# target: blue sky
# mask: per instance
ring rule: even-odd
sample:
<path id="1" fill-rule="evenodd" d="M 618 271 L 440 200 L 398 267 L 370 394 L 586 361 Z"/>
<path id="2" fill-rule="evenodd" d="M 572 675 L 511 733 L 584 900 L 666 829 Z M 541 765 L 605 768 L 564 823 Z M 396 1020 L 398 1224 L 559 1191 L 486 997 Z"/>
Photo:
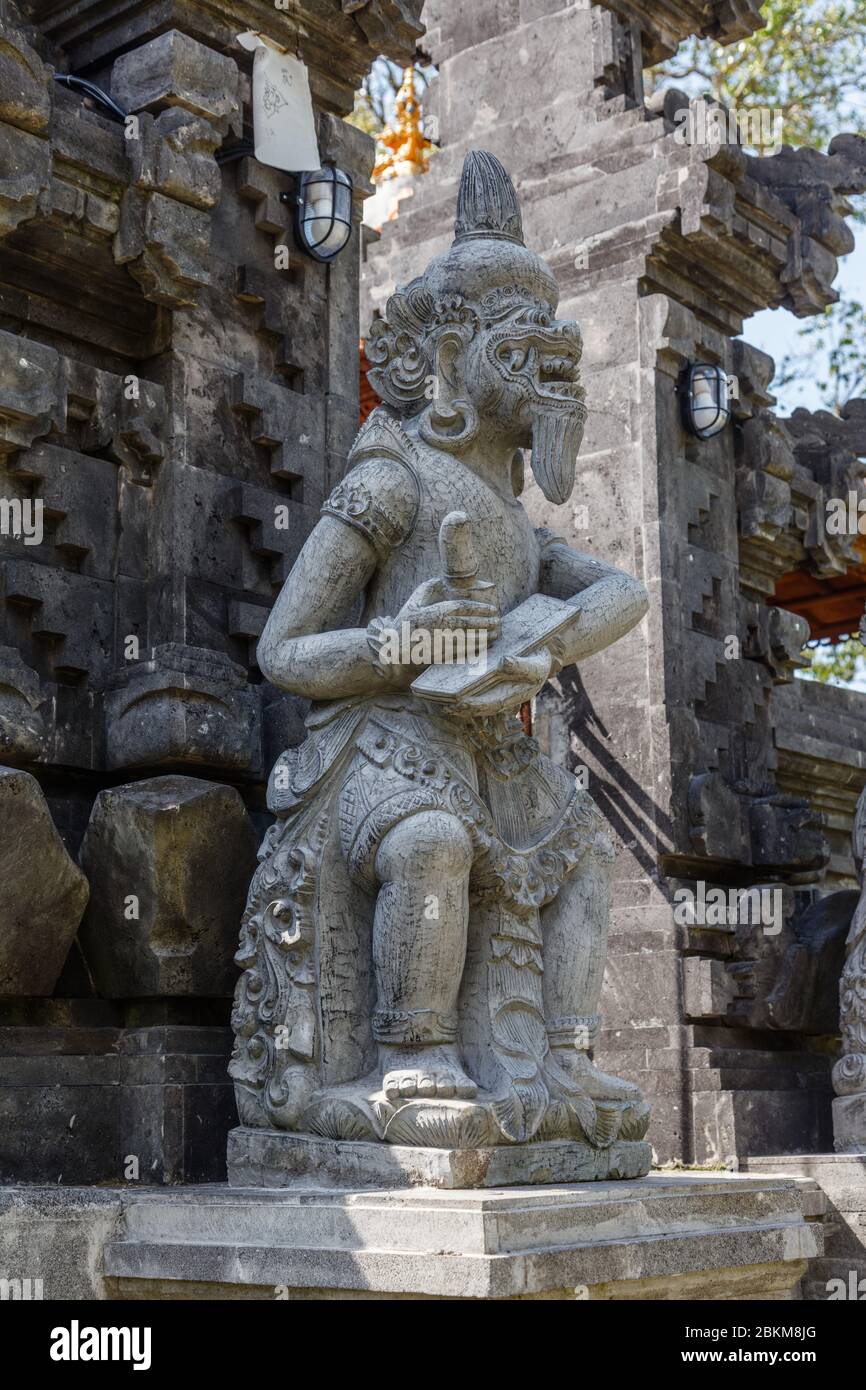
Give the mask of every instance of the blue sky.
<path id="1" fill-rule="evenodd" d="M 777 371 L 786 353 L 798 350 L 797 330 L 806 320 L 799 320 L 785 309 L 762 311 L 746 322 L 742 335 L 745 340 L 770 354 L 775 359 Z M 853 227 L 856 243 L 854 251 L 840 261 L 840 268 L 834 284 L 843 298 L 862 298 L 866 281 L 866 227 L 855 223 Z M 825 406 L 816 385 L 825 364 L 817 358 L 805 377 L 778 391 L 777 413 L 782 416 L 790 414 L 798 405 L 813 410 Z M 861 658 L 852 682 L 845 683 L 833 678 L 831 683 L 866 692 L 866 662 Z"/>
<path id="2" fill-rule="evenodd" d="M 785 309 L 764 310 L 745 322 L 742 336 L 746 341 L 768 353 L 775 359 L 777 372 L 786 353 L 802 350 L 804 345 L 797 340 L 798 329 L 810 320 L 797 318 Z M 852 224 L 856 245 L 853 252 L 840 260 L 838 274 L 833 284 L 843 298 L 862 298 L 866 287 L 866 226 Z M 826 406 L 815 384 L 822 377 L 822 361 L 817 359 L 805 378 L 779 390 L 776 410 L 779 415 L 788 415 L 799 405 L 813 410 Z"/>

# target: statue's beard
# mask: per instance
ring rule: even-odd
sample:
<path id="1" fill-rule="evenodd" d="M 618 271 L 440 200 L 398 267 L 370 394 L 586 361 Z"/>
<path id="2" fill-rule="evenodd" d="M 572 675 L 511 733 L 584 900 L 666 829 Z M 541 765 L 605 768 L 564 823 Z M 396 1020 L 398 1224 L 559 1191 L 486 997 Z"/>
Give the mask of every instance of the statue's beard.
<path id="1" fill-rule="evenodd" d="M 552 503 L 561 504 L 567 501 L 574 487 L 577 456 L 583 435 L 584 411 L 582 407 L 573 410 L 551 409 L 538 405 L 533 408 L 532 425 L 531 465 L 533 474 L 547 499 Z"/>

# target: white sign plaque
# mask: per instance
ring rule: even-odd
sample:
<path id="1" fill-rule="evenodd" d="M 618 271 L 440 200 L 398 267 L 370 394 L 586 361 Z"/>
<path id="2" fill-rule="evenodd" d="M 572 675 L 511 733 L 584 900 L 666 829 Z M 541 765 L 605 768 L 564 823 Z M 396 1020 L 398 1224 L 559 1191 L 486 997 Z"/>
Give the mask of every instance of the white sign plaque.
<path id="1" fill-rule="evenodd" d="M 314 171 L 320 168 L 314 113 L 307 67 L 299 58 L 282 50 L 270 40 L 252 30 L 236 36 L 243 47 L 254 52 L 253 85 L 254 156 L 263 164 L 289 172 Z"/>

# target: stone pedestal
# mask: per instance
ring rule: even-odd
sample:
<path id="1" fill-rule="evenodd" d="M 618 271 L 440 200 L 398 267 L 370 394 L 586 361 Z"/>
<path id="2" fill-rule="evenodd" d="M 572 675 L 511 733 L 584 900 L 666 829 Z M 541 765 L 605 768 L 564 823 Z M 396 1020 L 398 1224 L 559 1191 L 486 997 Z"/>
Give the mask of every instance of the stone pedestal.
<path id="1" fill-rule="evenodd" d="M 528 1144 L 449 1149 L 363 1142 L 334 1141 L 310 1135 L 239 1127 L 230 1132 L 228 1142 L 228 1177 L 233 1187 L 274 1188 L 305 1186 L 374 1189 L 421 1187 L 455 1190 L 636 1178 L 644 1176 L 652 1165 L 651 1147 L 645 1142 L 617 1142 L 605 1149 L 571 1141 L 553 1141 Z"/>
<path id="2" fill-rule="evenodd" d="M 328 1190 L 308 1184 L 276 1193 L 212 1186 L 126 1195 L 123 1219 L 104 1251 L 105 1294 L 114 1298 L 313 1299 L 786 1299 L 799 1296 L 799 1281 L 821 1246 L 821 1228 L 806 1221 L 820 1195 L 810 1181 L 698 1173 L 650 1176 L 641 1180 L 477 1191 L 418 1188 L 389 1191 Z"/>

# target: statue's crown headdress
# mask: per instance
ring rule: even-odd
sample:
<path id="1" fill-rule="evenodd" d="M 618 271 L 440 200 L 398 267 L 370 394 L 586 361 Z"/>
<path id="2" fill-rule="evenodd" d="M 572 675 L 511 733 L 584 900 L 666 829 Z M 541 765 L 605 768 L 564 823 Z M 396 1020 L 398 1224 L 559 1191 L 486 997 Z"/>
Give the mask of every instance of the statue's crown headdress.
<path id="1" fill-rule="evenodd" d="M 521 213 L 516 190 L 502 163 L 488 152 L 472 150 L 466 155 L 459 186 L 455 227 L 455 244 L 471 237 L 497 238 L 524 245 Z"/>

